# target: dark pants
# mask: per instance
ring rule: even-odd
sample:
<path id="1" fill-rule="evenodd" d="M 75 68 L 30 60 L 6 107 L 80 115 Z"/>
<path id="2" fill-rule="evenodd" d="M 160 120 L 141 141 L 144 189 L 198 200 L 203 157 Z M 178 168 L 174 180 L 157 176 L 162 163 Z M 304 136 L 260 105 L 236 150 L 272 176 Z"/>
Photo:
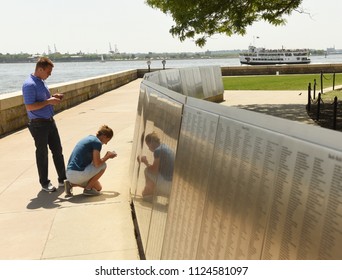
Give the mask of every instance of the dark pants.
<path id="1" fill-rule="evenodd" d="M 64 157 L 63 156 L 61 143 L 59 135 L 58 130 L 54 121 L 40 121 L 38 122 L 30 122 L 28 126 L 31 134 L 34 139 L 36 150 L 36 162 L 38 170 L 39 177 L 39 181 L 42 187 L 46 187 L 51 182 L 48 178 L 48 145 L 52 153 L 54 163 L 58 176 L 58 181 L 61 183 L 66 179 Z"/>

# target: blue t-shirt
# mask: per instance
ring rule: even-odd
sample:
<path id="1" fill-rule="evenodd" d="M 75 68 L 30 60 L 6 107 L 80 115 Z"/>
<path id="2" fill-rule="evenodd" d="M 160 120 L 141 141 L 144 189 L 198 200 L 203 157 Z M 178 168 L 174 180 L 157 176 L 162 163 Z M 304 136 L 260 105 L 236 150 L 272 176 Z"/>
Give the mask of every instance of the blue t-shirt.
<path id="1" fill-rule="evenodd" d="M 50 92 L 47 86 L 44 81 L 37 77 L 32 74 L 25 81 L 22 87 L 22 91 L 25 104 L 31 104 L 44 101 L 50 98 L 51 96 Z M 42 118 L 47 119 L 53 117 L 54 113 L 53 107 L 52 105 L 48 105 L 40 109 L 32 111 L 27 111 L 29 119 Z"/>
<path id="2" fill-rule="evenodd" d="M 102 143 L 101 142 L 96 136 L 90 135 L 80 140 L 76 145 L 69 159 L 67 167 L 67 170 L 71 170 L 82 171 L 90 164 L 92 163 L 93 159 L 93 151 L 96 150 L 101 151 L 102 147 Z"/>
<path id="3" fill-rule="evenodd" d="M 165 180 L 171 181 L 173 176 L 174 164 L 175 157 L 174 153 L 167 145 L 162 143 L 159 146 L 154 152 L 154 158 L 159 158 L 159 164 L 160 162 L 159 169 L 159 173 L 163 176 Z"/>

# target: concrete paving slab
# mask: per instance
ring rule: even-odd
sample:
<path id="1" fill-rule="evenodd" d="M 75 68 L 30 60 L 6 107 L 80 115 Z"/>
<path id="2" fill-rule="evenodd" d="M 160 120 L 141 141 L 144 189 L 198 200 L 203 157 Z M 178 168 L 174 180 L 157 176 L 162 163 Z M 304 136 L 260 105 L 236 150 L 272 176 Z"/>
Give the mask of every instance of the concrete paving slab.
<path id="1" fill-rule="evenodd" d="M 42 254 L 46 245 L 50 230 L 54 220 L 56 212 L 56 210 L 51 210 L 47 211 L 30 211 L 10 213 L 1 213 L 0 216 L 0 240 L 0 260 L 38 260 L 42 258 Z"/>
<path id="2" fill-rule="evenodd" d="M 226 90 L 224 93 L 225 104 L 226 103 L 232 106 L 242 105 L 261 104 L 306 104 L 308 99 L 307 97 L 307 93 L 303 91 L 298 90 L 292 91 L 265 91 L 259 90 L 237 91 L 230 91 Z"/>
<path id="3" fill-rule="evenodd" d="M 131 215 L 129 190 L 130 182 L 128 170 L 134 130 L 139 90 L 141 78 L 126 85 L 64 111 L 54 115 L 61 139 L 66 163 L 73 148 L 80 139 L 90 134 L 95 134 L 101 125 L 108 124 L 114 131 L 114 137 L 108 144 L 103 146 L 102 153 L 111 150 L 117 151 L 118 157 L 107 162 L 107 170 L 100 180 L 103 186 L 103 195 L 96 197 L 87 197 L 82 194 L 82 188 L 74 189 L 75 196 L 71 198 L 66 198 L 63 188 L 59 188 L 55 193 L 47 193 L 40 190 L 35 160 L 35 149 L 33 140 L 27 128 L 18 131 L 0 139 L 0 168 L 1 172 L 0 181 L 0 236 L 0 260 L 37 259 L 139 259 L 138 249 L 135 238 L 134 227 Z M 49 176 L 52 183 L 57 184 L 57 177 L 51 156 L 49 154 Z"/>
<path id="4" fill-rule="evenodd" d="M 81 203 L 74 207 L 66 207 L 62 209 L 56 214 L 42 258 L 45 259 L 59 259 L 69 257 L 76 259 L 84 258 L 88 255 L 106 255 L 110 257 L 122 251 L 126 252 L 127 250 L 131 251 L 136 248 L 134 235 L 126 235 L 131 229 L 131 221 L 130 208 L 128 204 L 116 203 L 100 203 L 92 201 L 92 203 L 83 204 Z M 79 223 L 86 218 L 87 223 Z M 88 202 L 97 198 L 89 198 Z M 139 257 L 135 254 L 135 258 Z M 102 198 L 106 195 L 101 195 Z"/>

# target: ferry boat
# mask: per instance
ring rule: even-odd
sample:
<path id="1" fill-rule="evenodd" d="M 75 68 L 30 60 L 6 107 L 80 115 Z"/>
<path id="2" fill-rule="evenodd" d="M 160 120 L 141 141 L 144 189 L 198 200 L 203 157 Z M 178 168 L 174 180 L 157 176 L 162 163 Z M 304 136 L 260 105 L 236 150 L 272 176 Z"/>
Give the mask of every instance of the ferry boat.
<path id="1" fill-rule="evenodd" d="M 284 64 L 307 64 L 311 62 L 309 56 L 310 54 L 308 49 L 271 49 L 273 50 L 262 48 L 257 48 L 253 46 L 249 46 L 248 52 L 239 54 L 240 63 L 250 65 L 261 65 Z"/>

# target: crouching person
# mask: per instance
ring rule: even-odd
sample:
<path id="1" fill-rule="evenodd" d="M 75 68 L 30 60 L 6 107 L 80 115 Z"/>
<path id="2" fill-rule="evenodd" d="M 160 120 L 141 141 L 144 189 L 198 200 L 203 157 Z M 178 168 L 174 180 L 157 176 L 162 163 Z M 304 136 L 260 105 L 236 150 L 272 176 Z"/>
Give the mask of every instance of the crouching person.
<path id="1" fill-rule="evenodd" d="M 78 142 L 73 150 L 68 162 L 66 173 L 67 180 L 64 183 L 65 191 L 67 196 L 72 196 L 72 187 L 80 187 L 84 188 L 83 195 L 99 195 L 102 188 L 101 184 L 99 180 L 106 170 L 106 161 L 109 159 L 115 158 L 118 154 L 109 151 L 101 158 L 100 152 L 103 144 L 107 144 L 113 137 L 113 130 L 106 125 L 102 125 L 95 136 L 90 135 L 82 139 Z"/>
<path id="2" fill-rule="evenodd" d="M 174 166 L 174 161 L 175 157 L 174 153 L 170 147 L 163 143 L 161 141 L 157 133 L 153 132 L 145 136 L 145 142 L 149 149 L 153 154 L 153 161 L 151 164 L 148 160 L 146 156 L 142 156 L 137 158 L 139 163 L 144 163 L 146 167 L 144 172 L 145 178 L 145 185 L 144 189 L 142 193 L 143 200 L 152 202 L 154 196 L 159 196 L 168 197 L 170 196 L 172 181 Z"/>

